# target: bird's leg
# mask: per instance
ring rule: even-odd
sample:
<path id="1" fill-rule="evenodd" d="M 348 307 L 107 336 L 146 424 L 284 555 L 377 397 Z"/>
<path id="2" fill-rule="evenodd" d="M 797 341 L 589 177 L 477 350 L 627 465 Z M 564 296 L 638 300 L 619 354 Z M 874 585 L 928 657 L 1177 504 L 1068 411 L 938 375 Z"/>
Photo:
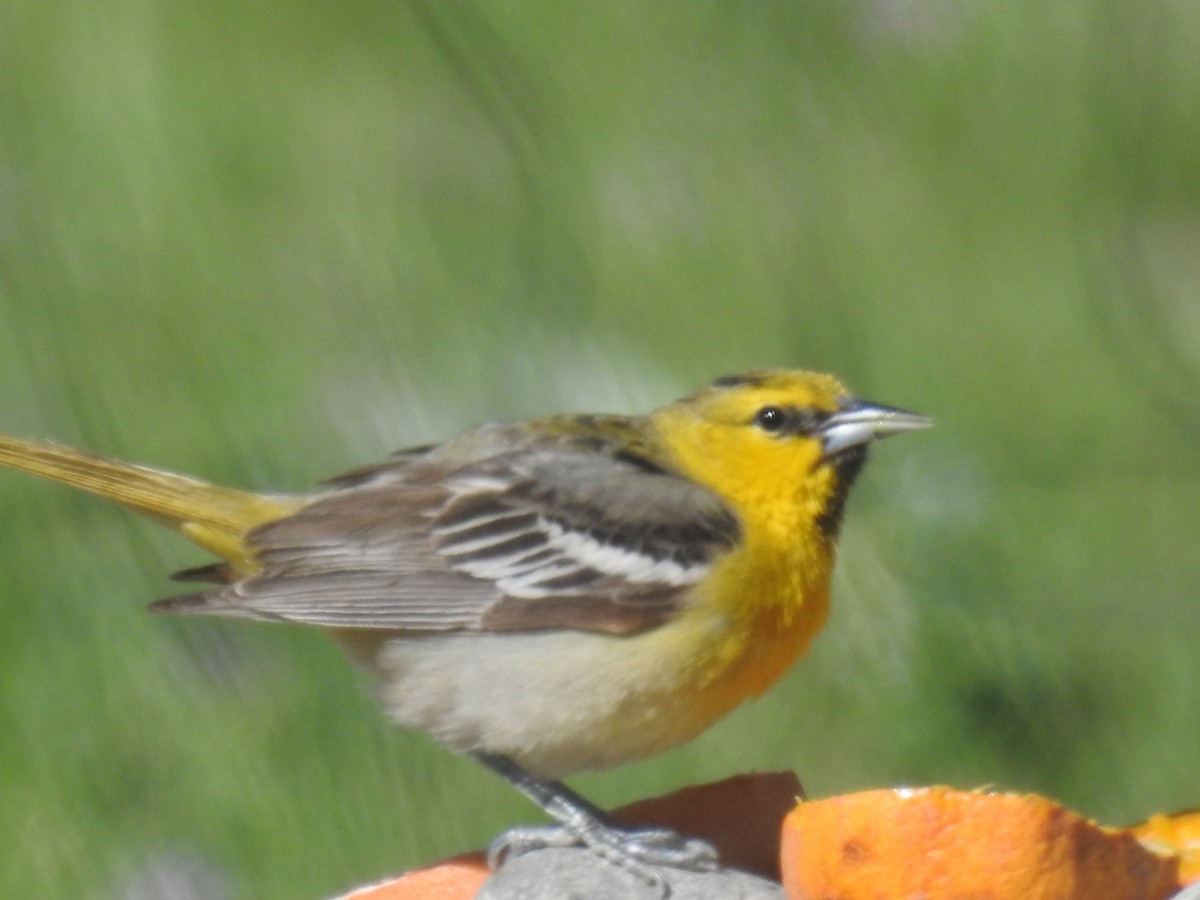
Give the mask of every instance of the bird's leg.
<path id="1" fill-rule="evenodd" d="M 624 868 L 653 884 L 662 885 L 662 878 L 652 871 L 653 867 L 663 866 L 695 871 L 711 871 L 718 867 L 717 853 L 709 843 L 664 828 L 636 830 L 616 825 L 605 813 L 559 782 L 540 778 L 529 773 L 504 756 L 478 753 L 474 757 L 507 780 L 519 791 L 543 809 L 559 826 L 520 827 L 507 831 L 494 840 L 489 848 L 488 861 L 493 868 L 499 866 L 505 858 L 548 847 L 584 845 L 606 860 Z"/>

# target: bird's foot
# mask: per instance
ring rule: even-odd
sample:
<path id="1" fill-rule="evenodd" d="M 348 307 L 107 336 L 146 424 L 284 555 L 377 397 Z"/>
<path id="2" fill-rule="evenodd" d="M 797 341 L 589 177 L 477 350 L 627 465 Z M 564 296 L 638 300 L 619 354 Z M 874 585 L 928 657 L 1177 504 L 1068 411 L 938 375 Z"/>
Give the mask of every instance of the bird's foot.
<path id="1" fill-rule="evenodd" d="M 634 862 L 652 866 L 663 866 L 691 871 L 712 871 L 719 867 L 718 854 L 711 844 L 696 838 L 691 838 L 666 828 L 636 830 L 607 826 L 577 830 L 560 825 L 545 826 L 522 826 L 506 831 L 491 842 L 488 852 L 488 864 L 495 869 L 506 859 L 541 849 L 556 847 L 586 846 L 598 855 L 616 863 Z"/>
<path id="2" fill-rule="evenodd" d="M 505 832 L 492 841 L 488 850 L 488 863 L 492 869 L 498 868 L 505 860 L 543 849 L 582 846 L 609 862 L 625 870 L 657 890 L 660 896 L 666 896 L 668 892 L 664 878 L 657 870 L 661 868 L 672 868 L 695 872 L 715 871 L 719 866 L 718 853 L 709 843 L 664 828 L 632 829 L 589 823 L 587 827 L 575 829 L 560 825 L 518 827 Z"/>

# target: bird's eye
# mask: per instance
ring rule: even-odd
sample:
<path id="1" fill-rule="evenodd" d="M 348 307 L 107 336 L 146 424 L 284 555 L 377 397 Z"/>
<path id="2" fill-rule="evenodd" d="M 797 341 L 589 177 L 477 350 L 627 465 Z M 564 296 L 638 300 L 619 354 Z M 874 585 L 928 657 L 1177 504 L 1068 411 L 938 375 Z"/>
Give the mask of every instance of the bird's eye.
<path id="1" fill-rule="evenodd" d="M 787 421 L 787 415 L 782 409 L 772 406 L 768 406 L 761 409 L 756 413 L 754 421 L 756 425 L 766 432 L 774 433 L 783 429 Z"/>

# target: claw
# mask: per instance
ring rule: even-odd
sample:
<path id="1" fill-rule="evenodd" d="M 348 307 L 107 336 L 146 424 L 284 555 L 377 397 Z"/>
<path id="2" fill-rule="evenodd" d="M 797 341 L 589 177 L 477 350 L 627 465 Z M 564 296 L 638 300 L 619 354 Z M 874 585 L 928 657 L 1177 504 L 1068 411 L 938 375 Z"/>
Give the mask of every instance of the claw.
<path id="1" fill-rule="evenodd" d="M 630 855 L 648 864 L 683 869 L 690 871 L 714 871 L 719 868 L 719 857 L 714 847 L 707 842 L 696 838 L 691 838 L 668 829 L 650 829 L 638 831 L 617 831 L 621 848 Z"/>
<path id="2" fill-rule="evenodd" d="M 582 841 L 563 826 L 520 826 L 505 831 L 490 842 L 487 851 L 487 862 L 490 869 L 495 870 L 507 859 L 519 857 L 533 851 L 550 848 L 565 848 L 582 845 Z"/>

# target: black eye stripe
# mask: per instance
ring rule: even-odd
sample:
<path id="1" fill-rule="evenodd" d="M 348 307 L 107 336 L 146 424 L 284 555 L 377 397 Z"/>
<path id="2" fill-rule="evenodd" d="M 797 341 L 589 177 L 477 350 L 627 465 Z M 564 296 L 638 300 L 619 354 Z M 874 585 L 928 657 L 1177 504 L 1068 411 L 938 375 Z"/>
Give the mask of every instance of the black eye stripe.
<path id="1" fill-rule="evenodd" d="M 793 435 L 811 433 L 817 429 L 827 416 L 813 409 L 768 405 L 759 409 L 754 415 L 753 424 L 767 433 Z"/>

